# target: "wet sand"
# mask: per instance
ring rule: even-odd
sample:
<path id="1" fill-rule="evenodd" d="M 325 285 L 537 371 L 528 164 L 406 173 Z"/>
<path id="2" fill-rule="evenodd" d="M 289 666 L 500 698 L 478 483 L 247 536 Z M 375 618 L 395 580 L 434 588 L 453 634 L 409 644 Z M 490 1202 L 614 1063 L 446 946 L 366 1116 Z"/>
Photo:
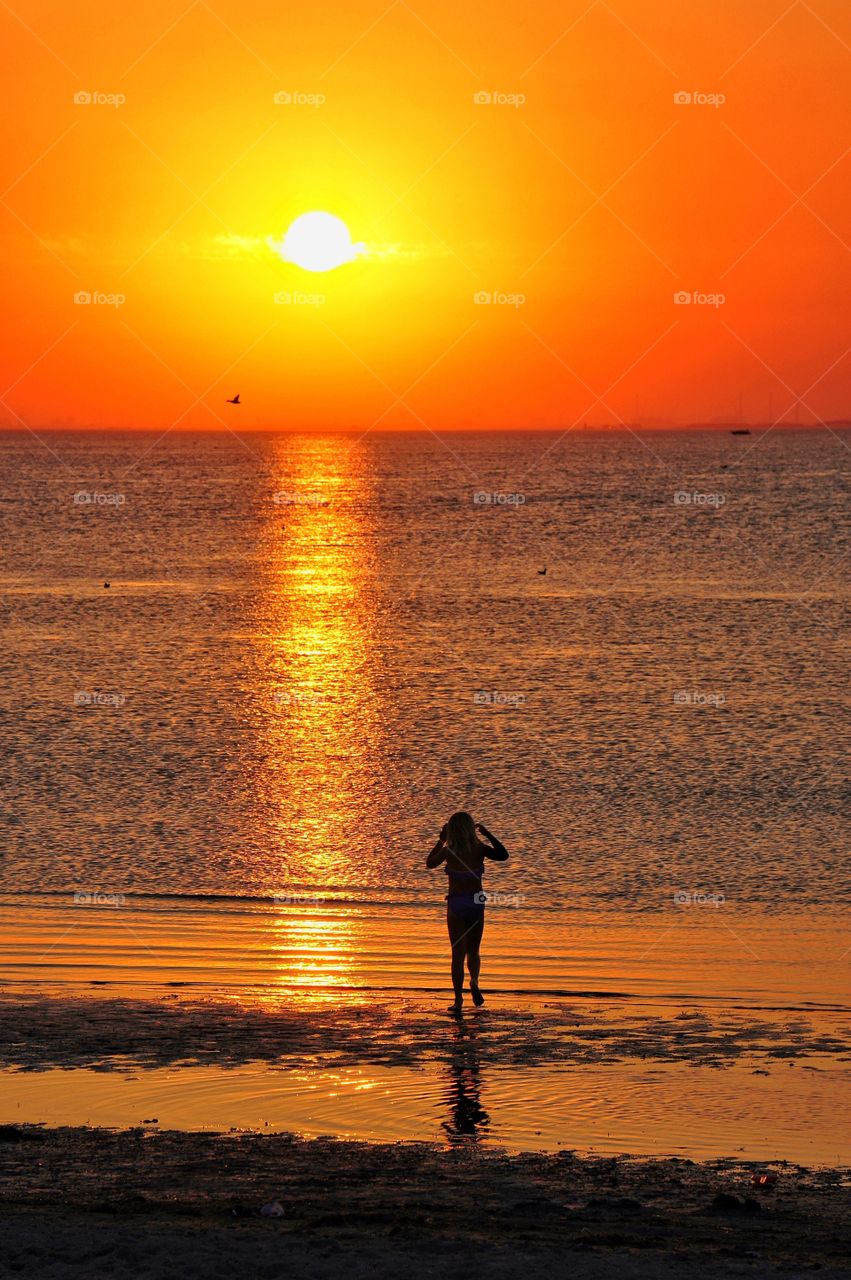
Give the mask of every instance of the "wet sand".
<path id="1" fill-rule="evenodd" d="M 763 1167 L 732 1161 L 582 1159 L 573 1153 L 509 1155 L 472 1146 L 446 1149 L 432 1144 L 364 1144 L 323 1139 L 305 1142 L 285 1134 L 208 1135 L 167 1132 L 0 1128 L 0 1254 L 4 1274 L 34 1274 L 64 1280 L 112 1277 L 340 1276 L 459 1277 L 473 1262 L 498 1278 L 548 1274 L 601 1280 L 605 1275 L 637 1280 L 658 1276 L 704 1277 L 798 1275 L 814 1271 L 833 1280 L 848 1274 L 851 1245 L 849 1171 L 781 1166 L 774 1190 L 756 1189 L 751 1180 Z M 259 1209 L 277 1200 L 284 1215 L 265 1219 Z"/>
<path id="2" fill-rule="evenodd" d="M 340 1000 L 319 1006 L 252 1008 L 225 998 L 214 1000 L 170 993 L 149 1000 L 0 993 L 0 1004 L 5 1032 L 0 1048 L 0 1066 L 27 1069 L 94 1067 L 101 1070 L 213 1064 L 230 1067 L 261 1060 L 321 1058 L 326 1065 L 417 1065 L 444 1051 L 457 1026 L 473 1029 L 477 1056 L 482 1066 L 523 1066 L 614 1063 L 629 1059 L 721 1067 L 740 1060 L 769 1062 L 826 1055 L 845 1060 L 849 1054 L 848 1017 L 844 1010 L 774 1010 L 642 1008 L 615 998 L 511 1002 L 492 998 L 483 1010 L 469 1011 L 461 1022 L 448 1016 L 441 1000 L 401 999 L 361 1004 Z"/>

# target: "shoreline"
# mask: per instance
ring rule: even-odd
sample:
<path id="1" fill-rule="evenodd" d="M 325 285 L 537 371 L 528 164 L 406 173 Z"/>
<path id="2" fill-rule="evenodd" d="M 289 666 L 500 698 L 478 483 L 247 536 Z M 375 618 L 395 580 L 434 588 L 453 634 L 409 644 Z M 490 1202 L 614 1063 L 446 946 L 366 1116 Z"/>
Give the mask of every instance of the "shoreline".
<path id="1" fill-rule="evenodd" d="M 753 1162 L 582 1158 L 572 1152 L 508 1155 L 499 1150 L 420 1143 L 372 1144 L 321 1139 L 306 1142 L 288 1134 L 195 1134 L 167 1131 L 0 1127 L 0 1254 L 10 1271 L 91 1280 L 104 1276 L 202 1276 L 303 1274 L 337 1276 L 343 1257 L 350 1276 L 458 1276 L 463 1255 L 486 1253 L 491 1275 L 509 1278 L 529 1275 L 529 1267 L 588 1280 L 611 1276 L 632 1280 L 686 1273 L 705 1279 L 817 1270 L 826 1280 L 846 1274 L 851 1251 L 851 1170 L 778 1166 L 775 1189 L 754 1188 L 751 1177 L 765 1168 Z M 265 1219 L 260 1208 L 277 1200 L 283 1216 Z"/>
<path id="2" fill-rule="evenodd" d="M 459 1018 L 450 1017 L 441 998 L 421 995 L 369 1003 L 340 992 L 299 1004 L 278 994 L 250 1005 L 226 995 L 205 999 L 187 990 L 160 991 L 158 998 L 116 997 L 98 987 L 76 996 L 0 992 L 0 1122 L 126 1129 L 154 1119 L 164 1128 L 200 1134 L 214 1131 L 295 1132 L 307 1138 L 331 1133 L 352 1141 L 476 1142 L 486 1150 L 608 1153 L 631 1152 L 635 1157 L 744 1158 L 836 1167 L 851 1165 L 851 1148 L 836 1120 L 849 1086 L 847 1019 L 843 1012 L 769 1013 L 691 1005 L 678 1011 L 652 1004 L 606 1000 L 518 1002 L 499 997 Z"/>
<path id="3" fill-rule="evenodd" d="M 0 1121 L 123 1129 L 157 1116 L 164 1130 L 294 1132 L 308 1139 L 330 1133 L 351 1141 L 467 1141 L 512 1152 L 577 1150 L 589 1154 L 785 1160 L 828 1167 L 851 1165 L 848 1137 L 835 1122 L 851 1084 L 850 1011 L 837 957 L 848 941 L 837 916 L 798 921 L 792 934 L 781 920 L 700 912 L 642 921 L 604 914 L 579 915 L 544 934 L 527 926 L 522 911 L 503 909 L 485 943 L 485 1009 L 449 1017 L 448 960 L 443 922 L 432 911 L 375 904 L 372 910 L 257 906 L 228 913 L 226 932 L 216 908 L 164 911 L 160 904 L 109 910 L 55 906 L 21 910 L 7 903 L 1 907 L 5 982 L 0 983 Z"/>
<path id="4" fill-rule="evenodd" d="M 169 990 L 142 997 L 103 993 L 102 986 L 86 993 L 11 992 L 0 986 L 0 1005 L 6 1034 L 0 1044 L 0 1066 L 20 1070 L 79 1067 L 107 1070 L 210 1063 L 230 1067 L 257 1061 L 276 1062 L 290 1055 L 314 1055 L 336 1065 L 421 1065 L 453 1043 L 449 1032 L 466 1027 L 475 1039 L 476 1056 L 482 1066 L 584 1065 L 633 1059 L 721 1067 L 742 1059 L 745 1063 L 823 1055 L 842 1061 L 849 1051 L 847 1010 L 830 1007 L 784 1009 L 785 1021 L 771 1016 L 777 1009 L 706 1008 L 696 999 L 680 1006 L 680 1013 L 651 999 L 625 1001 L 618 995 L 580 1000 L 525 999 L 523 1003 L 492 995 L 480 1011 L 467 1004 L 460 1019 L 451 1017 L 441 994 L 415 992 L 395 999 L 365 1001 L 361 993 L 335 992 L 298 1003 L 279 993 L 248 1003 L 225 993 L 214 994 Z"/>

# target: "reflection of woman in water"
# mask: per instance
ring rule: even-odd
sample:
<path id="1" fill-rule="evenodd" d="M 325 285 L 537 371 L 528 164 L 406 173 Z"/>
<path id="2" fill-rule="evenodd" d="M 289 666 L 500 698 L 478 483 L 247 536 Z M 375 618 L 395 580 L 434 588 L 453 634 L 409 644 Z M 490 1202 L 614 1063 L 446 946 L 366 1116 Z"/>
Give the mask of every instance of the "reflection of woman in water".
<path id="1" fill-rule="evenodd" d="M 443 1096 L 449 1107 L 449 1118 L 441 1124 L 451 1145 L 460 1145 L 470 1143 L 486 1137 L 490 1124 L 490 1118 L 481 1101 L 480 1063 L 476 1039 L 475 1022 L 458 1019 L 454 1029 L 454 1036 L 449 1063 L 450 1082 Z"/>
<path id="2" fill-rule="evenodd" d="M 445 825 L 436 844 L 427 857 L 426 864 L 430 869 L 446 863 L 445 870 L 449 878 L 447 899 L 447 923 L 452 952 L 452 979 L 455 999 L 450 1011 L 458 1013 L 462 1009 L 465 956 L 470 977 L 470 989 L 474 1004 L 479 1007 L 485 1001 L 479 985 L 480 961 L 480 947 L 484 926 L 485 896 L 482 889 L 485 857 L 495 861 L 506 861 L 509 855 L 504 846 L 481 824 L 476 825 L 468 812 L 456 812 Z M 478 833 L 485 837 L 488 843 L 480 839 Z"/>

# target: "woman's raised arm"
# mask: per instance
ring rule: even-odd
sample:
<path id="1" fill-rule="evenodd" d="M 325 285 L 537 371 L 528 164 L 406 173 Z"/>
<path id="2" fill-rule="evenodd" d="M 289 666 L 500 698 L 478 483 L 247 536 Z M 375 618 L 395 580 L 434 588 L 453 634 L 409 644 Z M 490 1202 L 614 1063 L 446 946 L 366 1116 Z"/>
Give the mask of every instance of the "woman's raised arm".
<path id="1" fill-rule="evenodd" d="M 494 861 L 507 861 L 509 858 L 509 853 L 503 844 L 481 824 L 477 824 L 477 831 L 486 838 L 491 846 L 483 845 L 483 851 L 485 856 Z"/>
<path id="2" fill-rule="evenodd" d="M 435 845 L 427 856 L 426 862 L 427 868 L 434 868 L 440 865 L 446 858 L 445 840 L 446 836 L 446 827 L 444 826 Z"/>

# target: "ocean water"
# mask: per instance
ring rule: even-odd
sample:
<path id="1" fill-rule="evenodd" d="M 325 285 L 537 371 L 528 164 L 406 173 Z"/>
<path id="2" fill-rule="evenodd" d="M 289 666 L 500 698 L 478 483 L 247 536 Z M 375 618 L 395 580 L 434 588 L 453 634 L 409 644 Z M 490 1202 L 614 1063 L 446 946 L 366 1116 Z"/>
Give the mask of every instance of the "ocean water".
<path id="1" fill-rule="evenodd" d="M 584 910 L 655 913 L 683 894 L 769 915 L 833 911 L 847 903 L 847 662 L 849 433 L 777 430 L 764 437 L 714 432 L 619 432 L 324 435 L 66 434 L 0 436 L 0 533 L 4 627 L 0 713 L 4 763 L 0 835 L 0 891 L 17 901 L 76 893 L 339 901 L 436 906 L 444 892 L 442 873 L 426 873 L 424 858 L 449 812 L 466 807 L 507 843 L 513 860 L 488 874 L 489 889 L 533 916 Z"/>

